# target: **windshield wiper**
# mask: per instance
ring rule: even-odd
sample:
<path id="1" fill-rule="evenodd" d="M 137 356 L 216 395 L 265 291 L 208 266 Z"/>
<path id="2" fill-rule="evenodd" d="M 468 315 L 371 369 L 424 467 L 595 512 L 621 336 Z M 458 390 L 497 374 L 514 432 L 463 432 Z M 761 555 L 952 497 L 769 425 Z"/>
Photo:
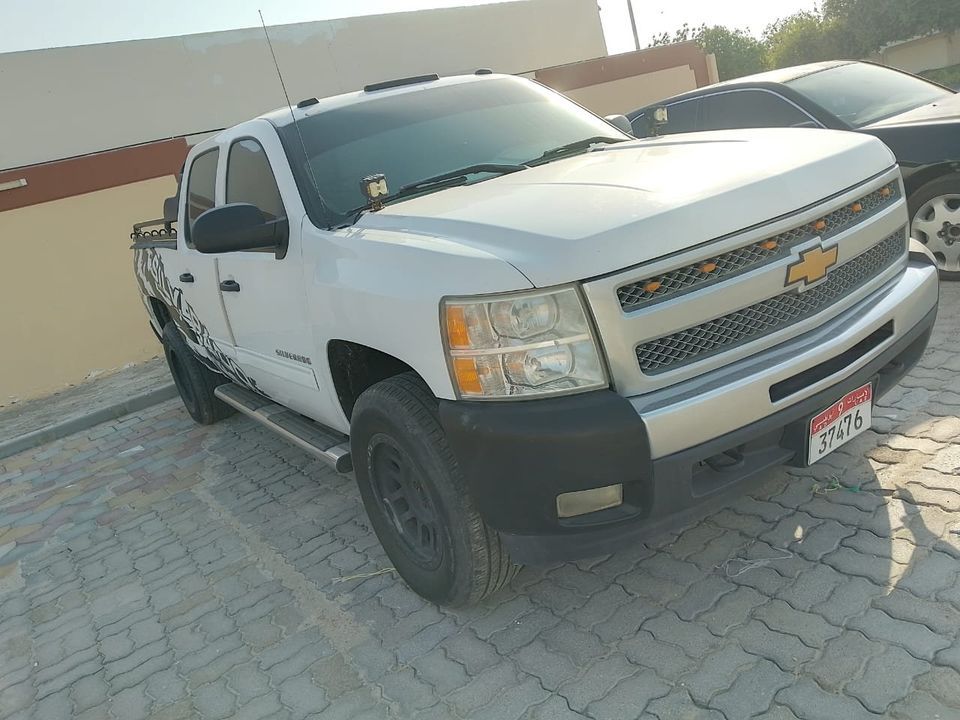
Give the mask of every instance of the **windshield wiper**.
<path id="1" fill-rule="evenodd" d="M 503 175 L 529 168 L 524 164 L 497 164 L 485 163 L 472 165 L 433 176 L 402 186 L 394 193 L 383 199 L 386 203 L 436 186 L 443 187 L 465 183 L 471 174 L 489 173 L 495 175 Z"/>
<path id="2" fill-rule="evenodd" d="M 497 176 L 528 169 L 528 164 L 507 164 L 483 163 L 468 166 L 436 175 L 402 186 L 395 192 L 383 198 L 383 203 L 388 203 L 426 191 L 435 190 L 466 184 L 469 175 L 487 173 Z M 344 214 L 353 218 L 348 225 L 354 225 L 364 213 L 370 209 L 369 204 L 350 211 Z"/>
<path id="3" fill-rule="evenodd" d="M 617 138 L 606 136 L 596 136 L 569 143 L 547 150 L 537 158 L 528 162 L 527 165 L 534 165 L 546 162 L 566 155 L 589 150 L 591 146 L 598 144 L 611 144 L 628 141 L 628 138 Z"/>

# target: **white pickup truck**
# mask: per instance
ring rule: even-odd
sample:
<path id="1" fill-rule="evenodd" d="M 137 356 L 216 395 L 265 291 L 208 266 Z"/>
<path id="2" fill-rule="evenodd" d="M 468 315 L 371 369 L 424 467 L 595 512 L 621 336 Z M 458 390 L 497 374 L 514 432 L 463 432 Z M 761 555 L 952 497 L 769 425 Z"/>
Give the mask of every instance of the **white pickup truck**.
<path id="1" fill-rule="evenodd" d="M 371 524 L 399 574 L 421 595 L 444 605 L 472 603 L 505 585 L 519 565 L 603 554 L 723 502 L 772 465 L 813 463 L 870 426 L 872 400 L 891 388 L 923 353 L 935 318 L 939 290 L 935 261 L 909 237 L 901 176 L 890 151 L 875 138 L 850 133 L 793 129 L 713 132 L 636 140 L 562 96 L 531 81 L 484 72 L 469 76 L 408 78 L 321 100 L 310 99 L 230 128 L 192 148 L 163 230 L 135 226 L 135 268 L 151 324 L 160 338 L 183 403 L 196 421 L 209 424 L 238 409 L 344 472 L 354 471 Z"/>

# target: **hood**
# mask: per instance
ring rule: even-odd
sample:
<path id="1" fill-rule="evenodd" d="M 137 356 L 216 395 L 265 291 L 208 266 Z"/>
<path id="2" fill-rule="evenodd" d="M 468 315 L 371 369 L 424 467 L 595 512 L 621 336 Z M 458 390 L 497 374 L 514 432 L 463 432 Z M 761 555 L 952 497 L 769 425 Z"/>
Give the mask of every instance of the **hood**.
<path id="1" fill-rule="evenodd" d="M 496 255 L 521 270 L 535 286 L 548 286 L 597 276 L 661 257 L 793 212 L 857 184 L 891 167 L 895 160 L 889 150 L 874 137 L 846 132 L 805 129 L 767 129 L 696 133 L 626 142 L 467 186 L 453 188 L 390 205 L 378 212 L 365 214 L 356 226 L 451 240 Z"/>
<path id="2" fill-rule="evenodd" d="M 894 126 L 946 122 L 955 122 L 960 121 L 960 93 L 947 96 L 937 101 L 865 126 L 861 129 L 881 128 Z"/>

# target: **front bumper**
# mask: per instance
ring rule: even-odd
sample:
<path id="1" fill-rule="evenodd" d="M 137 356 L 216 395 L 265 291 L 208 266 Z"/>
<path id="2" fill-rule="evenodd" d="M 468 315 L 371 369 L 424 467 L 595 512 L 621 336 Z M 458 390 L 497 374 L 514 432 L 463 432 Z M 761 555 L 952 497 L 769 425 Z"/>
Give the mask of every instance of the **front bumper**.
<path id="1" fill-rule="evenodd" d="M 937 271 L 922 258 L 913 257 L 899 278 L 849 314 L 824 338 L 823 327 L 752 359 L 744 367 L 725 372 L 707 392 L 700 377 L 692 388 L 675 388 L 670 398 L 625 398 L 609 390 L 526 402 L 498 403 L 440 401 L 440 419 L 475 502 L 486 522 L 501 533 L 515 561 L 531 564 L 599 555 L 699 516 L 744 491 L 746 485 L 771 466 L 803 460 L 807 419 L 865 382 L 875 383 L 875 398 L 890 390 L 924 353 L 936 317 Z M 556 505 L 557 494 L 623 483 L 623 505 L 573 518 L 558 519 Z M 764 397 L 768 410 L 760 417 L 744 419 L 744 409 L 755 414 L 758 393 Z M 716 457 L 735 458 L 734 462 L 715 463 Z"/>

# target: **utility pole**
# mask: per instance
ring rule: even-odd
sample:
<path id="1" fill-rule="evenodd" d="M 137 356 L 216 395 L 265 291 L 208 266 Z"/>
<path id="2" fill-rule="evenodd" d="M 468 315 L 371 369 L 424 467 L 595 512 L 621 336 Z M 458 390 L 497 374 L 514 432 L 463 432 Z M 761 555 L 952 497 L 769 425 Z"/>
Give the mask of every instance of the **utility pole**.
<path id="1" fill-rule="evenodd" d="M 633 0 L 626 0 L 629 16 L 631 26 L 635 43 L 635 49 L 639 51 L 640 46 L 637 26 L 634 13 Z"/>

